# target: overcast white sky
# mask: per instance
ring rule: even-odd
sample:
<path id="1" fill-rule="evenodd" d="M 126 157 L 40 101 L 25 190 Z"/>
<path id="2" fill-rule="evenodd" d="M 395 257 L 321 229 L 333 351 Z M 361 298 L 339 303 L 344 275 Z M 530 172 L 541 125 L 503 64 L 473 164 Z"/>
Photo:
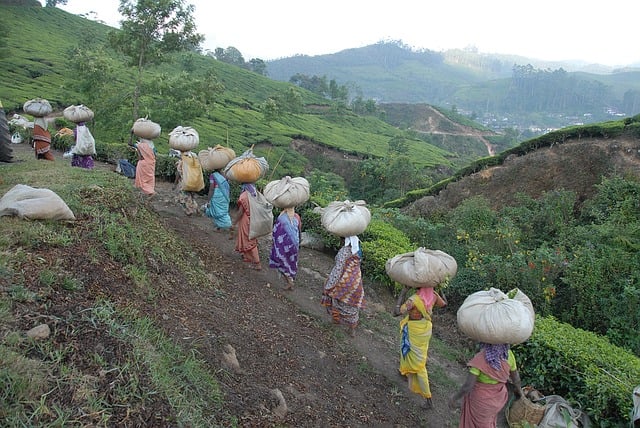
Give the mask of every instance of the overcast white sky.
<path id="1" fill-rule="evenodd" d="M 298 0 L 184 0 L 194 5 L 198 32 L 205 36 L 204 49 L 236 47 L 247 61 L 252 58 L 268 60 L 299 54 L 314 55 L 334 53 L 344 49 L 361 47 L 383 40 L 399 40 L 416 49 L 424 48 L 436 51 L 474 46 L 481 52 L 511 54 L 546 60 L 578 60 L 612 66 L 626 65 L 640 61 L 640 50 L 636 49 L 638 37 L 638 16 L 631 8 L 630 0 L 609 0 L 605 2 L 588 2 L 581 0 L 324 0 L 311 2 Z M 88 17 L 116 27 L 121 18 L 118 13 L 119 0 L 70 0 L 60 8 L 75 14 L 91 13 Z"/>

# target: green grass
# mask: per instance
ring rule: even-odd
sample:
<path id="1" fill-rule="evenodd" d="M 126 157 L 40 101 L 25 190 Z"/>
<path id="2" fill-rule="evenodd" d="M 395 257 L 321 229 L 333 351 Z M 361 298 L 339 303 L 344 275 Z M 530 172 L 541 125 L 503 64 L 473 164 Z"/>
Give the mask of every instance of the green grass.
<path id="1" fill-rule="evenodd" d="M 274 80 L 196 53 L 175 54 L 168 63 L 147 69 L 149 75 L 165 74 L 172 75 L 185 71 L 196 74 L 210 69 L 225 90 L 196 118 L 182 125 L 195 127 L 200 136 L 200 143 L 194 152 L 219 144 L 231 147 L 239 154 L 256 144 L 255 155 L 268 157 L 271 166 L 279 164 L 273 175 L 301 175 L 308 172 L 309 160 L 289 147 L 293 138 L 303 138 L 322 146 L 365 157 L 384 157 L 388 150 L 388 141 L 397 135 L 408 138 L 411 159 L 418 167 L 447 166 L 459 161 L 455 154 L 414 137 L 374 117 L 361 117 L 344 110 L 338 113 L 332 108 L 321 114 L 317 112 L 285 113 L 271 121 L 266 121 L 259 107 L 268 98 L 281 96 L 292 86 L 288 83 Z M 19 112 L 24 102 L 35 97 L 47 98 L 57 109 L 72 104 L 84 103 L 76 83 L 77 76 L 71 66 L 74 48 L 88 48 L 107 56 L 106 63 L 114 70 L 109 76 L 113 90 L 104 97 L 121 97 L 133 91 L 132 71 L 124 67 L 120 58 L 105 45 L 110 27 L 65 12 L 56 8 L 0 6 L 0 28 L 7 28 L 7 57 L 0 61 L 0 69 L 5 83 L 0 88 L 0 97 L 9 116 L 14 110 Z M 105 123 L 106 108 L 120 108 L 128 102 L 124 99 L 116 103 L 111 99 L 104 99 L 104 106 L 98 101 L 90 106 L 96 113 L 95 123 L 91 126 L 99 156 L 112 160 L 129 156 L 129 150 L 119 140 L 128 139 L 129 119 L 121 116 L 118 123 Z M 308 91 L 297 88 L 304 105 L 331 105 L 330 101 Z M 160 153 L 168 153 L 168 133 L 173 125 L 164 125 L 163 133 L 155 142 Z"/>
<path id="2" fill-rule="evenodd" d="M 225 416 L 220 414 L 222 397 L 214 369 L 194 350 L 187 350 L 172 342 L 151 319 L 138 313 L 123 303 L 117 304 L 99 295 L 108 294 L 108 290 L 95 291 L 96 286 L 110 287 L 108 283 L 88 285 L 84 274 L 109 265 L 122 274 L 119 281 L 143 302 L 154 304 L 157 296 L 174 281 L 188 281 L 191 286 L 211 290 L 218 281 L 203 272 L 197 256 L 190 251 L 187 244 L 165 229 L 158 218 L 147 210 L 128 180 L 106 170 L 81 171 L 61 162 L 44 162 L 29 158 L 3 167 L 0 194 L 4 194 L 17 183 L 52 189 L 73 209 L 77 219 L 72 225 L 63 222 L 22 220 L 15 217 L 2 217 L 0 229 L 0 380 L 3 386 L 0 396 L 0 416 L 5 426 L 108 426 L 121 408 L 129 408 L 133 415 L 158 403 L 168 403 L 173 423 L 179 426 L 216 426 Z M 13 314 L 18 307 L 27 308 L 31 318 L 20 317 L 21 322 L 33 326 L 45 322 L 51 326 L 53 336 L 48 340 L 26 339 Z M 86 343 L 88 338 L 120 352 L 116 361 L 107 353 L 76 348 L 77 343 Z M 60 306 L 60 295 L 71 306 L 67 309 Z M 109 377 L 112 387 L 106 391 L 103 380 Z M 72 263 L 77 258 L 81 266 L 80 271 Z M 173 273 L 169 278 L 162 274 L 170 269 Z"/>

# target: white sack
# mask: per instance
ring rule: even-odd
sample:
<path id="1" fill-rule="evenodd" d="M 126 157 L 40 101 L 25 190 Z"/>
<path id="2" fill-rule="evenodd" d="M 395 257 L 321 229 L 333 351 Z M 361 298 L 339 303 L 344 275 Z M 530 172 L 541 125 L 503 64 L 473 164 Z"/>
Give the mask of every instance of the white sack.
<path id="1" fill-rule="evenodd" d="M 329 205 L 321 210 L 321 222 L 323 227 L 329 232 L 342 237 L 355 236 L 365 231 L 371 219 L 371 213 L 366 207 L 366 202 L 361 200 L 353 202 L 346 200 L 344 201 L 336 201 L 329 203 Z"/>
<path id="2" fill-rule="evenodd" d="M 86 106 L 82 105 L 72 105 L 64 109 L 63 114 L 64 118 L 75 123 L 85 122 L 90 121 L 94 118 L 94 112 Z"/>
<path id="3" fill-rule="evenodd" d="M 199 142 L 199 134 L 194 128 L 190 127 L 176 126 L 169 134 L 169 146 L 174 149 L 184 152 L 190 151 L 194 149 L 198 146 Z"/>
<path id="4" fill-rule="evenodd" d="M 493 344 L 518 344 L 524 342 L 531 336 L 534 326 L 534 315 L 532 306 L 528 307 L 524 301 L 530 300 L 522 292 L 518 299 L 510 298 L 500 290 L 493 288 L 487 291 L 479 291 L 468 296 L 458 310 L 457 315 L 458 328 L 466 335 L 475 341 Z"/>
<path id="5" fill-rule="evenodd" d="M 23 108 L 24 112 L 33 116 L 38 117 L 43 117 L 48 115 L 53 111 L 52 107 L 48 101 L 48 100 L 40 98 L 35 98 L 24 103 Z"/>
<path id="6" fill-rule="evenodd" d="M 415 288 L 426 287 L 436 287 L 447 278 L 453 278 L 457 272 L 457 262 L 453 257 L 443 251 L 426 249 L 420 246 L 416 251 L 403 254 L 397 255 L 387 261 L 385 265 L 386 272 L 391 279 L 403 285 Z"/>
<path id="7" fill-rule="evenodd" d="M 269 182 L 264 189 L 264 195 L 275 207 L 282 208 L 295 207 L 302 204 L 308 200 L 310 196 L 310 188 L 309 183 L 304 177 L 294 177 L 286 176 L 279 180 Z"/>
<path id="8" fill-rule="evenodd" d="M 8 191 L 0 200 L 0 216 L 16 216 L 23 218 L 34 220 L 75 220 L 75 216 L 63 200 L 54 192 L 48 189 L 42 188 L 35 188 L 22 184 L 18 184 Z"/>
<path id="9" fill-rule="evenodd" d="M 203 169 L 206 171 L 214 171 L 220 169 L 225 168 L 230 161 L 236 157 L 235 151 L 233 149 L 219 145 L 217 145 L 213 148 L 209 147 L 208 149 L 202 150 L 198 153 L 198 157 Z"/>
<path id="10" fill-rule="evenodd" d="M 74 154 L 81 155 L 96 155 L 95 144 L 95 140 L 90 131 L 86 125 L 78 125 L 76 128 L 76 141 L 75 145 L 71 148 L 69 152 Z"/>
<path id="11" fill-rule="evenodd" d="M 138 118 L 134 123 L 132 127 L 132 132 L 138 137 L 145 139 L 152 140 L 156 138 L 160 135 L 161 131 L 160 125 L 152 121 L 145 118 Z"/>

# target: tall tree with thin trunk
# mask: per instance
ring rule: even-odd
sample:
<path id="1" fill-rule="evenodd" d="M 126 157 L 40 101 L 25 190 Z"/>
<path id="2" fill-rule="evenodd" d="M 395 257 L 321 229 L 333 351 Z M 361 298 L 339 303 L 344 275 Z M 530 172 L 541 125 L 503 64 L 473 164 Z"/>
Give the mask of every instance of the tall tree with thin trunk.
<path id="1" fill-rule="evenodd" d="M 149 65 L 164 62 L 169 53 L 186 50 L 197 50 L 204 39 L 203 35 L 197 33 L 193 15 L 194 11 L 194 6 L 181 0 L 120 0 L 119 12 L 125 18 L 121 22 L 121 29 L 112 31 L 109 36 L 109 40 L 112 47 L 123 54 L 128 59 L 129 65 L 136 68 L 136 77 L 133 98 L 133 120 L 138 119 L 140 92 L 144 70 Z"/>

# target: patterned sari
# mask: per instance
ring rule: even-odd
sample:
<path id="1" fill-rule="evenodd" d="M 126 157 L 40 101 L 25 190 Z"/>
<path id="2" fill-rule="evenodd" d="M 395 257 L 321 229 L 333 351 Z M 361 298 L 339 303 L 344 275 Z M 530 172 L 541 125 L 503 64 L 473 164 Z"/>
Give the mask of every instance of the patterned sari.
<path id="1" fill-rule="evenodd" d="M 421 319 L 410 319 L 409 313 L 400 321 L 401 347 L 400 365 L 399 370 L 401 374 L 407 376 L 409 389 L 413 392 L 418 394 L 426 398 L 432 398 L 426 366 L 429 345 L 432 334 L 432 324 L 430 311 L 428 311 L 422 298 L 417 293 L 409 298 L 422 317 Z"/>
<path id="2" fill-rule="evenodd" d="M 361 269 L 361 260 L 359 252 L 353 253 L 350 245 L 345 245 L 338 252 L 335 258 L 335 264 L 324 286 L 321 304 L 327 308 L 327 312 L 331 315 L 335 323 L 344 324 L 351 326 L 357 326 L 359 319 L 359 311 L 364 305 L 364 293 Z"/>
<path id="3" fill-rule="evenodd" d="M 278 217 L 273 228 L 273 242 L 269 260 L 269 267 L 277 269 L 280 273 L 295 280 L 297 274 L 300 237 L 301 221 L 300 216 L 295 212 L 292 219 L 284 210 Z"/>
<path id="4" fill-rule="evenodd" d="M 212 218 L 215 226 L 220 229 L 230 229 L 232 225 L 231 219 L 229 214 L 230 192 L 230 187 L 228 182 L 224 176 L 217 171 L 215 171 L 210 176 L 209 180 L 214 189 L 208 207 L 205 212 L 208 217 Z"/>

